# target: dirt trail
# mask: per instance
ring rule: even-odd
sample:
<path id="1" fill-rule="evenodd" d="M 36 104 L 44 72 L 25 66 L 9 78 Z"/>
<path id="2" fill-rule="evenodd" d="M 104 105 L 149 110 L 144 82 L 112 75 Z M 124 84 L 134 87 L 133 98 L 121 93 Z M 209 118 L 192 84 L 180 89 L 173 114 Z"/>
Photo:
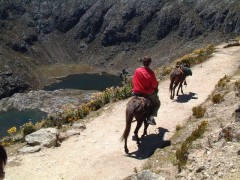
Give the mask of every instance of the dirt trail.
<path id="1" fill-rule="evenodd" d="M 169 80 L 160 82 L 159 89 L 159 95 L 162 104 L 156 121 L 158 125 L 149 127 L 148 131 L 150 135 L 145 138 L 145 140 L 138 149 L 135 141 L 132 140 L 132 131 L 129 138 L 129 151 L 133 152 L 131 157 L 125 156 L 123 145 L 119 140 L 125 127 L 125 112 L 126 104 L 129 99 L 118 102 L 105 109 L 101 116 L 94 118 L 91 122 L 87 124 L 87 129 L 81 133 L 79 137 L 73 137 L 62 143 L 61 148 L 55 148 L 45 149 L 40 152 L 32 154 L 20 155 L 9 157 L 9 163 L 6 168 L 6 180 L 25 180 L 29 179 L 34 180 L 40 179 L 59 180 L 57 179 L 86 180 L 90 179 L 107 180 L 114 180 L 121 179 L 133 173 L 135 168 L 139 170 L 146 161 L 149 156 L 158 148 L 162 147 L 168 143 L 168 139 L 173 135 L 176 125 L 181 124 L 192 114 L 192 107 L 202 103 L 214 89 L 215 84 L 226 74 L 230 75 L 236 70 L 240 63 L 240 47 L 233 47 L 224 49 L 220 45 L 213 57 L 208 61 L 202 64 L 192 68 L 193 76 L 187 78 L 188 86 L 184 88 L 185 96 L 179 96 L 179 101 L 173 101 L 169 99 L 169 91 L 168 93 Z M 133 123 L 131 131 L 135 128 L 136 123 Z"/>

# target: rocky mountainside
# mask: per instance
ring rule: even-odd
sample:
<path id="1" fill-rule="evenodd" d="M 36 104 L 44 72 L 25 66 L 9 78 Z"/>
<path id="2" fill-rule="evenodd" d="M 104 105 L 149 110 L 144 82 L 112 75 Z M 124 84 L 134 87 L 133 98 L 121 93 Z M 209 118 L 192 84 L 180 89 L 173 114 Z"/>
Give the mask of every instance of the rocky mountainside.
<path id="1" fill-rule="evenodd" d="M 0 71 L 6 70 L 14 72 L 23 77 L 28 84 L 34 88 L 39 88 L 49 82 L 50 73 L 43 71 L 44 67 L 54 66 L 58 64 L 72 64 L 83 65 L 87 64 L 102 71 L 112 72 L 116 73 L 125 67 L 131 72 L 138 65 L 136 59 L 147 54 L 151 55 L 154 60 L 153 66 L 158 66 L 172 61 L 176 58 L 208 43 L 218 43 L 230 38 L 235 37 L 240 34 L 240 5 L 239 0 L 202 0 L 198 1 L 190 0 L 132 0 L 130 1 L 124 0 L 22 0 L 0 0 Z"/>

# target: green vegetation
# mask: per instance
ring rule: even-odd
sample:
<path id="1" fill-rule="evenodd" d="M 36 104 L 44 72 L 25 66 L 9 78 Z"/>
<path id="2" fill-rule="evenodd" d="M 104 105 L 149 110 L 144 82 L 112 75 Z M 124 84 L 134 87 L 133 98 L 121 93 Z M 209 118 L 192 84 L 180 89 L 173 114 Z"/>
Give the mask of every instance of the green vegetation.
<path id="1" fill-rule="evenodd" d="M 176 150 L 176 158 L 178 161 L 178 168 L 180 172 L 185 165 L 186 165 L 188 158 L 188 151 L 193 141 L 194 141 L 203 135 L 206 130 L 208 125 L 208 121 L 206 120 L 204 121 L 202 121 L 200 125 L 198 125 L 197 129 L 195 129 L 187 139 L 181 144 L 180 148 Z"/>
<path id="2" fill-rule="evenodd" d="M 201 106 L 197 106 L 192 108 L 193 116 L 197 117 L 195 118 L 199 118 L 203 117 L 206 111 L 206 108 L 205 108 Z"/>
<path id="3" fill-rule="evenodd" d="M 36 131 L 36 129 L 33 123 L 31 122 L 29 122 L 27 123 L 22 126 L 21 127 L 22 133 L 24 137 L 27 136 L 27 135 L 32 133 Z"/>

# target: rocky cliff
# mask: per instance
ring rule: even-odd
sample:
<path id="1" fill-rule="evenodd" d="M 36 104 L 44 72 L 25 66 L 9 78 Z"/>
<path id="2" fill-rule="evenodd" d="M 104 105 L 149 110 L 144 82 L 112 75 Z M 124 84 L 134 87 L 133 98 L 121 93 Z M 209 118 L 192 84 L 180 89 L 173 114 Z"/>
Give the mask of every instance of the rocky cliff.
<path id="1" fill-rule="evenodd" d="M 239 0 L 201 0 L 199 1 L 189 0 L 117 0 L 11 0 L 8 1 L 0 0 L 0 70 L 9 70 L 22 76 L 33 88 L 38 88 L 49 82 L 50 75 L 40 68 L 46 66 L 53 66 L 57 64 L 75 64 L 79 65 L 88 64 L 103 71 L 114 72 L 120 71 L 123 67 L 132 71 L 138 65 L 136 59 L 147 54 L 151 55 L 154 60 L 153 66 L 155 67 L 172 61 L 177 57 L 204 45 L 210 43 L 216 43 L 240 35 L 240 5 Z"/>

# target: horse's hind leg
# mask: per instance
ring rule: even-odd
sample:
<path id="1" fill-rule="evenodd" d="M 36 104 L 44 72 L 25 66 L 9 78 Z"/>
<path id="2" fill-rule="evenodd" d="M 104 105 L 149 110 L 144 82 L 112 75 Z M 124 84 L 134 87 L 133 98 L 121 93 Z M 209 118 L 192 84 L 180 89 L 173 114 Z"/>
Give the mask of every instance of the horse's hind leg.
<path id="1" fill-rule="evenodd" d="M 179 95 L 179 91 L 181 87 L 181 93 L 184 94 L 183 91 L 182 86 L 182 82 L 180 82 L 177 92 L 177 96 Z"/>
<path id="2" fill-rule="evenodd" d="M 175 90 L 178 84 L 179 83 L 176 83 L 173 88 L 173 94 L 171 99 L 174 99 L 175 94 Z"/>
<path id="3" fill-rule="evenodd" d="M 177 92 L 176 96 L 177 95 L 178 96 L 179 95 L 179 91 L 181 87 L 181 84 L 179 84 Z"/>
<path id="4" fill-rule="evenodd" d="M 183 87 L 182 89 L 183 86 L 181 82 L 181 93 L 184 94 L 183 91 Z"/>
<path id="5" fill-rule="evenodd" d="M 141 138 L 142 140 L 144 136 L 147 135 L 147 129 L 149 125 L 146 120 L 145 122 L 144 120 L 144 130 L 142 135 Z"/>
<path id="6" fill-rule="evenodd" d="M 131 108 L 127 107 L 126 112 L 126 125 L 123 135 L 121 137 L 121 141 L 125 140 L 124 141 L 124 148 L 126 153 L 130 153 L 129 152 L 127 145 L 127 139 L 129 135 L 131 127 L 132 121 L 134 116 L 133 114 L 133 110 Z"/>
<path id="7" fill-rule="evenodd" d="M 137 144 L 140 144 L 140 140 L 138 136 L 138 132 L 140 128 L 142 125 L 143 121 L 141 120 L 137 120 L 137 124 L 136 128 L 134 132 L 137 142 Z"/>

